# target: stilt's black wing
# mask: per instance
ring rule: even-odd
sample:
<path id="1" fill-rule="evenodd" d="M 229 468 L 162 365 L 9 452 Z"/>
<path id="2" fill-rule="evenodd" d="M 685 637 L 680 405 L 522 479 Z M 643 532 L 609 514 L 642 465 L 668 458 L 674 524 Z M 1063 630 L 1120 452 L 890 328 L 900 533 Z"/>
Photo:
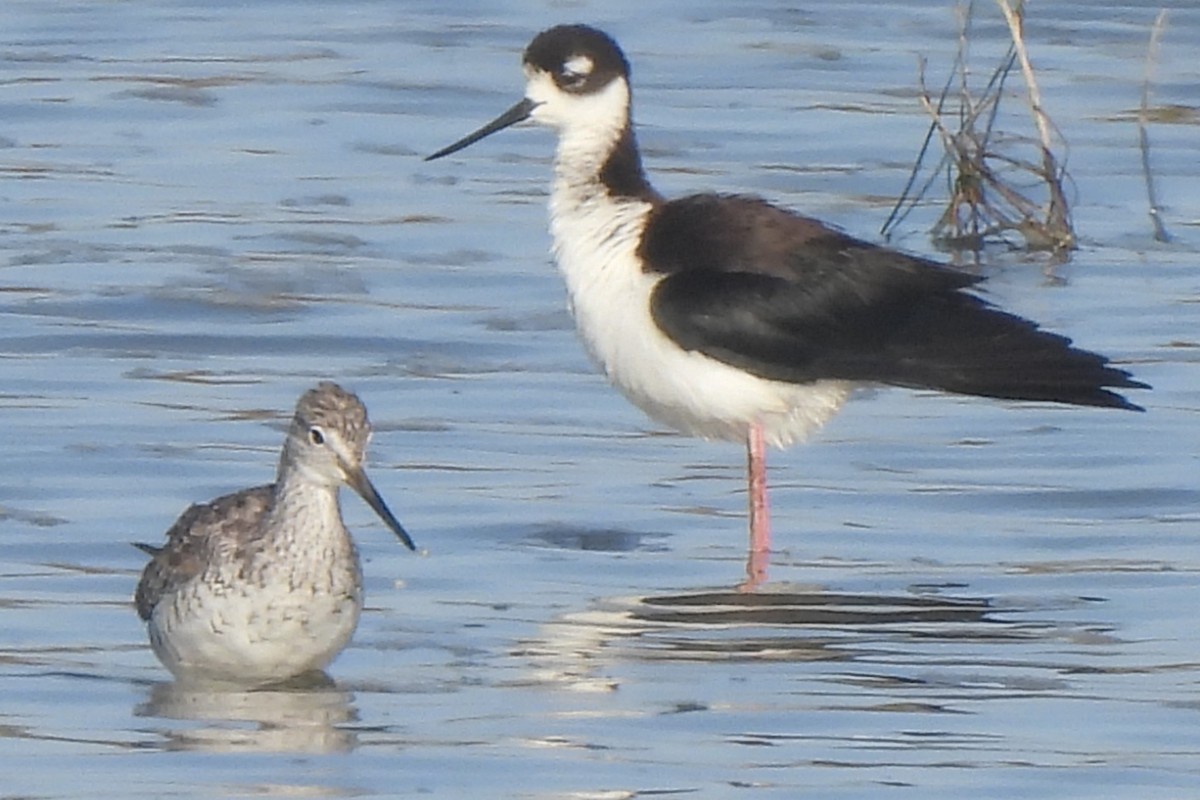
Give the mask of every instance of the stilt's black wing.
<path id="1" fill-rule="evenodd" d="M 999 310 L 968 290 L 979 279 L 926 260 L 858 240 L 812 219 L 796 216 L 754 198 L 698 195 L 663 204 L 653 212 L 640 253 L 651 271 L 665 274 L 652 297 L 652 314 L 663 331 L 680 345 L 765 378 L 791 382 L 838 379 L 934 389 L 973 395 L 1141 410 L 1111 389 L 1147 387 L 1100 355 L 1073 347 L 1069 338 L 1040 329 L 1035 322 Z"/>

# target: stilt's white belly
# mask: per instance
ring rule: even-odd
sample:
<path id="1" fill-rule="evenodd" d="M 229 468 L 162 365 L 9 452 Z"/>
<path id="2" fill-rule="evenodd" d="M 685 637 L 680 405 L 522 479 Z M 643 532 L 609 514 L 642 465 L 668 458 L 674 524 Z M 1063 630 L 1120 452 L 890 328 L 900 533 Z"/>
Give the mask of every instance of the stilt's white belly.
<path id="1" fill-rule="evenodd" d="M 558 265 L 565 278 L 578 330 L 589 352 L 610 379 L 635 404 L 654 419 L 691 435 L 744 442 L 751 424 L 762 423 L 766 442 L 781 447 L 804 438 L 835 414 L 852 388 L 842 380 L 795 384 L 763 379 L 694 351 L 686 351 L 662 333 L 651 316 L 649 298 L 661 275 L 645 273 L 635 255 L 637 240 L 648 205 L 633 203 L 622 206 L 601 203 L 593 209 L 551 217 Z"/>

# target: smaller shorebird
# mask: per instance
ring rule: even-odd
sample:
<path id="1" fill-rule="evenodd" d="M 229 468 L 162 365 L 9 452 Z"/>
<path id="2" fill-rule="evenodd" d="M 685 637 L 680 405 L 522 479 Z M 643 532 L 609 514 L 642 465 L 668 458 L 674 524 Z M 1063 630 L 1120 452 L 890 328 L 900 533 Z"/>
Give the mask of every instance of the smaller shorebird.
<path id="1" fill-rule="evenodd" d="M 254 685 L 274 683 L 324 668 L 350 641 L 362 610 L 362 573 L 357 549 L 341 518 L 338 491 L 343 483 L 356 491 L 411 551 L 416 546 L 366 476 L 362 463 L 371 430 L 365 407 L 358 397 L 332 382 L 323 382 L 300 397 L 284 443 L 275 483 L 237 492 L 187 509 L 167 532 L 165 546 L 135 545 L 152 556 L 134 594 L 138 615 L 147 623 L 151 645 L 158 658 L 177 678 Z"/>
<path id="2" fill-rule="evenodd" d="M 425 159 L 441 158 L 527 118 L 558 130 L 550 208 L 553 248 L 584 346 L 614 384 L 650 417 L 691 435 L 745 442 L 748 450 L 751 556 L 748 566 L 750 586 L 762 580 L 769 543 L 764 445 L 785 446 L 808 436 L 838 410 L 856 385 L 876 383 L 1004 399 L 1141 410 L 1110 388 L 1149 388 L 1098 354 L 1073 347 L 1069 338 L 1039 329 L 1035 322 L 1002 311 L 970 291 L 981 279 L 932 261 L 860 240 L 822 222 L 776 207 L 755 196 L 700 194 L 667 201 L 645 177 L 631 121 L 630 65 L 617 43 L 605 33 L 585 25 L 563 25 L 539 33 L 524 51 L 525 96 L 497 119 Z"/>

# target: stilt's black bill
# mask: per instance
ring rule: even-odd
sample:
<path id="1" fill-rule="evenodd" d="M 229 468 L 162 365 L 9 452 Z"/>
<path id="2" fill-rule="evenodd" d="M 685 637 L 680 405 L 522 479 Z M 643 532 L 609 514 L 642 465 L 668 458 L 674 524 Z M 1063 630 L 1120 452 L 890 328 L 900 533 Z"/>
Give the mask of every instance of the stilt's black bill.
<path id="1" fill-rule="evenodd" d="M 346 469 L 348 483 L 367 503 L 410 550 L 416 550 L 415 545 L 409 535 L 387 506 L 363 470 L 359 469 Z"/>
<path id="2" fill-rule="evenodd" d="M 426 157 L 424 161 L 431 161 L 459 151 L 492 134 L 511 126 L 528 118 L 537 104 L 527 98 L 523 98 L 496 119 L 460 140 Z"/>

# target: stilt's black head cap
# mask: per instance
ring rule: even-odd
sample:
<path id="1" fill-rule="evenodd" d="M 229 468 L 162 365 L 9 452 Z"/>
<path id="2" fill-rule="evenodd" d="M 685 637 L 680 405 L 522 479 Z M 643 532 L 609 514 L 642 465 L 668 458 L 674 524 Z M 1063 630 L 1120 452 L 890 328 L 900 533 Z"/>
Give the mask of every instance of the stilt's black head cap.
<path id="1" fill-rule="evenodd" d="M 560 89 L 575 94 L 586 94 L 600 90 L 617 77 L 629 79 L 630 66 L 622 50 L 613 38 L 598 29 L 585 25 L 561 25 L 549 29 L 537 35 L 526 48 L 523 59 L 526 65 L 550 74 Z"/>

